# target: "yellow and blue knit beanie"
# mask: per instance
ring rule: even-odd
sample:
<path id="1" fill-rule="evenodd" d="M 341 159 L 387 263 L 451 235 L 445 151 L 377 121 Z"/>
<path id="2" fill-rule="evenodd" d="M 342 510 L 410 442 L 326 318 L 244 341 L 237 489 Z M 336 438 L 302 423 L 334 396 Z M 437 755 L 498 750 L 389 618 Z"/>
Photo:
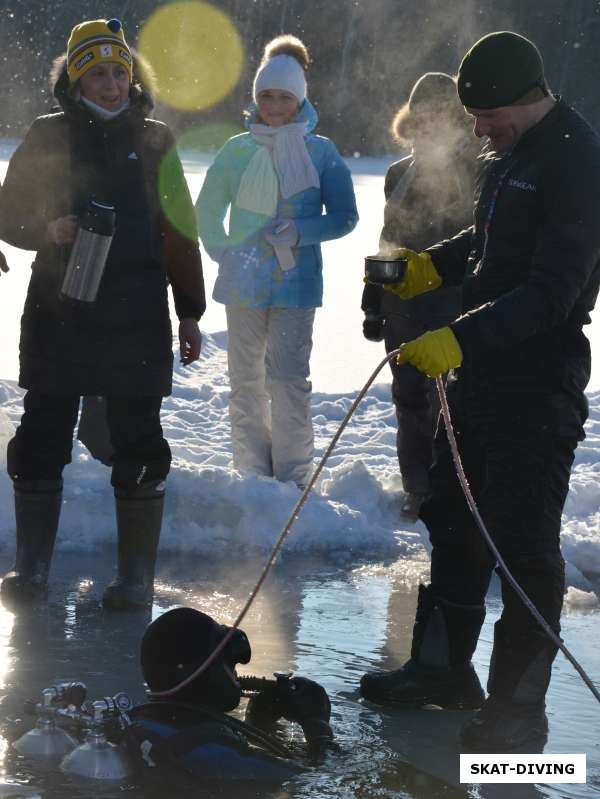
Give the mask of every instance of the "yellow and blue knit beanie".
<path id="1" fill-rule="evenodd" d="M 117 19 L 104 20 L 100 19 L 81 23 L 72 29 L 67 46 L 67 71 L 71 84 L 75 83 L 91 68 L 100 63 L 115 62 L 120 64 L 129 72 L 130 82 L 132 78 L 132 56 L 125 39 L 121 22 Z"/>

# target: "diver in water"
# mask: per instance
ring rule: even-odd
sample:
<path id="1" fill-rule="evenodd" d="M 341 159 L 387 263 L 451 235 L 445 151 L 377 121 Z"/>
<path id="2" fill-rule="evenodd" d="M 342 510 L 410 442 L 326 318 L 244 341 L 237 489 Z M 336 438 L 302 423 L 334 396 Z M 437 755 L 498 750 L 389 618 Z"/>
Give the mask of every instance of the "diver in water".
<path id="1" fill-rule="evenodd" d="M 274 679 L 237 676 L 236 665 L 250 662 L 251 650 L 248 638 L 241 630 L 236 630 L 228 644 L 213 663 L 199 676 L 167 697 L 159 695 L 178 686 L 204 663 L 231 628 L 217 623 L 210 616 L 191 608 L 180 607 L 166 612 L 148 626 L 141 643 L 141 666 L 148 688 L 149 702 L 135 707 L 128 713 L 131 724 L 126 731 L 125 742 L 130 754 L 150 767 L 158 766 L 173 767 L 196 777 L 226 779 L 285 779 L 322 759 L 329 748 L 337 749 L 329 723 L 331 702 L 322 686 L 309 679 L 276 673 Z M 281 718 L 301 724 L 306 744 L 305 748 L 292 745 L 276 737 L 276 725 Z M 242 696 L 249 696 L 244 721 L 228 714 L 239 706 Z"/>
<path id="2" fill-rule="evenodd" d="M 213 662 L 196 677 L 196 673 L 232 629 L 216 622 L 211 617 L 195 609 L 180 607 L 164 613 L 147 627 L 141 643 L 141 668 L 148 687 L 148 701 L 135 705 L 125 693 L 87 700 L 87 687 L 81 682 L 61 683 L 43 690 L 41 703 L 29 699 L 23 708 L 27 715 L 36 715 L 36 726 L 18 737 L 11 733 L 14 748 L 22 755 L 43 760 L 61 758 L 60 770 L 71 775 L 102 780 L 122 780 L 135 774 L 172 785 L 183 776 L 204 780 L 257 781 L 280 783 L 322 761 L 328 750 L 339 750 L 329 724 L 331 706 L 326 692 L 317 682 L 288 674 L 275 674 L 275 679 L 236 675 L 236 666 L 251 661 L 250 643 L 242 630 L 235 630 Z M 301 743 L 285 732 L 285 739 L 280 735 L 279 719 L 299 723 L 305 736 Z M 244 720 L 229 713 L 239 707 L 242 696 L 248 697 Z"/>

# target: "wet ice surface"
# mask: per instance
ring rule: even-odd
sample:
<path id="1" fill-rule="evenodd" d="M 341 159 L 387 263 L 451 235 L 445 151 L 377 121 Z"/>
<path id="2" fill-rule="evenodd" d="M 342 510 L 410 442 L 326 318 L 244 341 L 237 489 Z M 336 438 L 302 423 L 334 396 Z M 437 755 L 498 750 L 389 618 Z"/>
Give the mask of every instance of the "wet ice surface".
<path id="1" fill-rule="evenodd" d="M 408 656 L 417 582 L 427 563 L 398 560 L 342 567 L 309 557 L 296 557 L 276 566 L 243 626 L 253 646 L 253 660 L 239 672 L 267 676 L 277 669 L 315 678 L 325 686 L 332 700 L 332 725 L 342 749 L 341 755 L 329 755 L 324 766 L 279 786 L 244 784 L 198 785 L 182 779 L 181 784 L 165 786 L 156 777 L 132 778 L 123 785 L 79 783 L 61 774 L 55 765 L 43 767 L 12 752 L 7 740 L 25 728 L 10 721 L 22 716 L 23 700 L 37 697 L 43 688 L 61 681 L 83 681 L 93 699 L 125 690 L 135 701 L 144 699 L 138 660 L 139 643 L 148 619 L 182 603 L 207 611 L 223 622 L 231 622 L 250 590 L 261 565 L 259 559 L 191 562 L 173 555 L 161 557 L 155 603 L 147 614 L 119 614 L 103 612 L 98 605 L 102 589 L 112 574 L 113 552 L 104 551 L 96 557 L 70 554 L 57 558 L 47 607 L 16 614 L 0 611 L 0 666 L 2 670 L 1 749 L 3 780 L 23 782 L 49 799 L 72 799 L 95 796 L 158 799 L 168 795 L 183 797 L 271 797 L 279 799 L 329 799 L 413 797 L 419 799 L 460 796 L 505 797 L 506 786 L 458 787 L 458 747 L 454 741 L 458 725 L 465 717 L 462 713 L 384 711 L 358 701 L 357 686 L 361 674 L 372 667 L 396 667 Z M 586 752 L 588 759 L 588 785 L 510 786 L 511 797 L 592 797 L 600 788 L 600 708 L 567 661 L 558 655 L 549 694 L 550 734 L 546 753 Z M 564 616 L 563 638 L 593 675 L 600 671 L 596 642 L 598 612 L 572 611 Z M 480 678 L 485 677 L 499 601 L 494 588 L 489 599 L 489 611 L 475 659 Z M 283 734 L 297 740 L 300 729 L 284 728 Z M 0 559 L 0 568 L 8 566 L 6 559 Z"/>

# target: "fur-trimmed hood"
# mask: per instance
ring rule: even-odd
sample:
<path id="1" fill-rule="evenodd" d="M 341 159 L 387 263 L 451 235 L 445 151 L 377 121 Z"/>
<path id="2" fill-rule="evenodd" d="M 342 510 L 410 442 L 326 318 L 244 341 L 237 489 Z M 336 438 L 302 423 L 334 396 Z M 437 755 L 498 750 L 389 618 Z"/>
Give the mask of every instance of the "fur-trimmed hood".
<path id="1" fill-rule="evenodd" d="M 133 66 L 133 79 L 129 94 L 131 106 L 138 111 L 145 117 L 149 115 L 154 107 L 154 99 L 152 91 L 153 77 L 151 69 L 147 63 L 140 57 L 138 53 L 132 50 Z M 71 86 L 67 71 L 67 53 L 65 52 L 54 60 L 49 77 L 52 92 L 64 112 L 68 112 L 78 106 L 78 83 Z"/>

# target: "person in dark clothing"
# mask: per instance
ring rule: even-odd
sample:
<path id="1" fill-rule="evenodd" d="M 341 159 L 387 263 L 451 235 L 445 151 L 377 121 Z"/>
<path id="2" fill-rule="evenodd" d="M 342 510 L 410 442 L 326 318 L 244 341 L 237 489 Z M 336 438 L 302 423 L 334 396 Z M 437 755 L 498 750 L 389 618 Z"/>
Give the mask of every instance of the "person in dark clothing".
<path id="1" fill-rule="evenodd" d="M 459 97 L 475 121 L 474 134 L 488 139 L 489 150 L 476 202 L 474 227 L 419 254 L 407 251 L 408 265 L 404 280 L 393 288 L 404 297 L 445 285 L 462 284 L 464 313 L 447 327 L 428 332 L 405 345 L 399 358 L 432 377 L 456 368 L 448 384 L 448 400 L 466 473 L 482 517 L 507 566 L 553 630 L 559 633 L 564 587 L 564 563 L 560 550 L 560 525 L 575 448 L 584 435 L 587 404 L 584 392 L 590 373 L 590 345 L 581 328 L 590 321 L 600 282 L 600 139 L 580 115 L 547 89 L 540 52 L 529 40 L 509 31 L 484 36 L 463 58 L 458 77 Z M 556 648 L 502 577 L 503 612 L 496 625 L 486 701 L 470 661 L 485 614 L 484 599 L 495 564 L 472 519 L 458 483 L 444 430 L 439 431 L 432 474 L 432 496 L 420 509 L 432 541 L 431 584 L 420 589 L 410 661 L 397 671 L 364 675 L 361 694 L 372 701 L 416 705 L 431 702 L 447 707 L 480 708 L 461 733 L 464 743 L 500 749 L 526 743 L 546 733 L 545 698 Z"/>
<path id="2" fill-rule="evenodd" d="M 171 134 L 164 124 L 147 118 L 153 103 L 143 83 L 138 61 L 132 58 L 119 20 L 94 20 L 77 25 L 70 35 L 67 54 L 56 61 L 54 91 L 61 110 L 37 119 L 11 159 L 0 197 L 0 237 L 17 247 L 36 251 L 21 327 L 19 385 L 26 389 L 23 418 L 7 450 L 7 470 L 14 483 L 17 547 L 15 569 L 5 576 L 0 589 L 3 599 L 20 600 L 44 595 L 60 513 L 63 468 L 71 459 L 72 440 L 81 395 L 105 396 L 107 420 L 113 449 L 112 482 L 115 491 L 118 534 L 118 573 L 102 598 L 106 607 L 137 607 L 151 600 L 166 481 L 172 455 L 160 424 L 161 398 L 171 393 L 172 367 L 172 340 L 166 284 L 171 282 L 179 324 L 182 363 L 190 363 L 199 357 L 201 340 L 197 323 L 206 307 L 193 208 Z M 81 302 L 59 296 L 78 219 L 93 201 L 115 207 L 116 227 L 96 302 Z"/>
<path id="3" fill-rule="evenodd" d="M 426 73 L 415 83 L 408 100 L 395 115 L 391 130 L 398 144 L 411 148 L 411 153 L 389 166 L 384 187 L 386 201 L 379 251 L 387 255 L 402 246 L 418 251 L 453 234 L 472 223 L 472 202 L 479 149 L 470 135 L 468 119 L 457 97 L 455 79 L 445 73 Z M 428 471 L 431 464 L 434 436 L 439 407 L 435 385 L 411 365 L 392 362 L 390 366 L 393 374 L 392 393 L 397 415 L 397 452 L 405 497 L 402 509 L 405 518 L 417 519 L 420 505 L 430 492 Z M 426 331 L 446 325 L 460 312 L 460 289 L 456 286 L 445 287 L 437 292 L 405 300 L 392 293 L 384 293 L 381 286 L 370 283 L 364 287 L 363 308 L 380 305 L 382 332 L 387 353 Z M 365 327 L 367 338 L 371 332 Z"/>
<path id="4" fill-rule="evenodd" d="M 1 251 L 0 254 L 0 277 L 2 273 L 8 273 L 9 269 L 6 259 L 3 253 Z"/>
<path id="5" fill-rule="evenodd" d="M 150 702 L 137 706 L 128 714 L 132 724 L 126 734 L 126 744 L 130 752 L 145 764 L 161 768 L 170 767 L 196 777 L 221 779 L 285 780 L 311 763 L 318 763 L 330 749 L 337 749 L 329 723 L 330 702 L 326 692 L 319 684 L 306 678 L 276 673 L 275 680 L 237 675 L 237 663 L 247 664 L 252 656 L 249 641 L 241 630 L 236 630 L 223 650 L 204 672 L 183 684 L 206 660 L 231 629 L 215 622 L 210 616 L 191 608 L 179 607 L 164 613 L 147 627 L 141 646 L 141 666 L 149 691 Z M 277 739 L 275 724 L 281 718 L 300 724 L 306 741 L 306 751 Z M 242 695 L 250 696 L 243 721 L 226 714 L 239 706 Z"/>

